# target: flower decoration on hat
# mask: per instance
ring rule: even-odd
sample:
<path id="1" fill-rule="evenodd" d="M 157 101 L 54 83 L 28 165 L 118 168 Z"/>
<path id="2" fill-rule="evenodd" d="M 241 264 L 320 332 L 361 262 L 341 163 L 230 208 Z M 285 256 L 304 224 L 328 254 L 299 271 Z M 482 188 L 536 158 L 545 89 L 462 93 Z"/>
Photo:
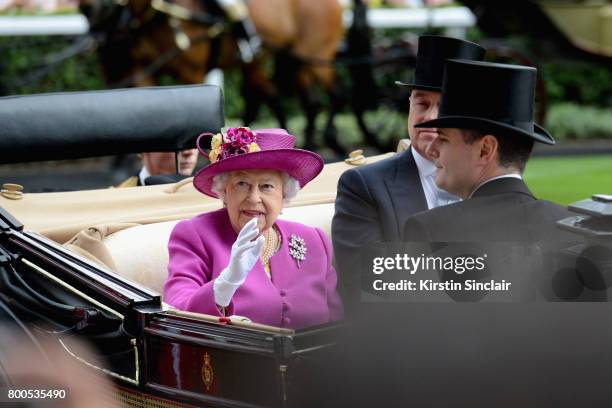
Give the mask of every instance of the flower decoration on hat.
<path id="1" fill-rule="evenodd" d="M 226 172 L 263 169 L 284 172 L 298 181 L 299 185 L 303 187 L 321 172 L 324 164 L 322 158 L 315 153 L 305 150 L 295 148 L 295 137 L 283 129 L 259 129 L 255 131 L 245 127 L 229 128 L 224 132 L 214 134 L 209 132 L 200 134 L 195 142 L 200 153 L 209 159 L 210 164 L 199 170 L 194 177 L 194 187 L 199 191 L 211 197 L 220 198 L 212 189 L 215 176 Z"/>
<path id="2" fill-rule="evenodd" d="M 256 152 L 260 151 L 261 149 L 257 143 L 257 135 L 247 127 L 239 127 L 235 128 L 230 128 L 224 133 L 218 133 L 211 138 L 211 149 L 208 155 L 208 157 L 211 163 L 234 156 L 244 154 Z"/>

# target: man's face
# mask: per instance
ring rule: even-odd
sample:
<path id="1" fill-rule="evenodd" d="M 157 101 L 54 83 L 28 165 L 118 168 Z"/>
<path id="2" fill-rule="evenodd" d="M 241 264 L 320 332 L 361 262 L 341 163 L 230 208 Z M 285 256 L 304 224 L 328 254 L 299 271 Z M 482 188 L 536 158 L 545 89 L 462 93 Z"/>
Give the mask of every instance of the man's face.
<path id="1" fill-rule="evenodd" d="M 198 154 L 198 150 L 195 148 L 181 151 L 179 155 L 179 173 L 184 176 L 191 176 L 197 164 Z"/>
<path id="2" fill-rule="evenodd" d="M 407 126 L 412 145 L 418 153 L 430 160 L 434 160 L 426 154 L 429 145 L 437 135 L 437 129 L 433 128 L 414 128 L 416 124 L 437 118 L 439 108 L 441 92 L 427 91 L 416 89 L 412 91 L 410 98 L 410 106 Z"/>
<path id="3" fill-rule="evenodd" d="M 176 170 L 175 163 L 175 154 L 172 152 L 151 152 L 149 153 L 143 153 L 143 161 L 148 171 L 152 176 L 168 174 L 175 174 Z M 186 176 L 190 176 L 193 172 L 197 163 L 197 148 L 180 151 L 179 156 L 179 174 Z"/>
<path id="4" fill-rule="evenodd" d="M 446 128 L 444 129 L 438 129 L 438 135 L 429 146 L 427 152 L 428 156 L 432 158 L 437 168 L 436 183 L 440 188 L 464 198 L 468 198 L 478 183 L 481 169 L 479 166 L 479 161 L 481 149 L 481 142 L 477 141 L 471 144 L 466 143 L 461 130 L 452 128 Z"/>

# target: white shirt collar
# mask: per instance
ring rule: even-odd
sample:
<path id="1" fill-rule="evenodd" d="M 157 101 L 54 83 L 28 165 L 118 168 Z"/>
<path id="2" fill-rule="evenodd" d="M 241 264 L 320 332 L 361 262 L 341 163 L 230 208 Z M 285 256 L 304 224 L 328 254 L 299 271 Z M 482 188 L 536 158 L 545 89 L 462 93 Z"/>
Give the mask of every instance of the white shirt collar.
<path id="1" fill-rule="evenodd" d="M 470 198 L 471 198 L 475 191 L 476 191 L 485 184 L 498 179 L 507 178 L 513 178 L 517 179 L 522 180 L 522 176 L 519 174 L 502 174 L 504 175 L 497 176 L 489 179 L 479 184 L 472 192 L 469 197 Z"/>
<path id="2" fill-rule="evenodd" d="M 140 181 L 140 185 L 144 186 L 145 184 L 145 179 L 151 176 L 147 169 L 146 170 L 146 166 L 142 166 L 138 176 Z"/>
<path id="3" fill-rule="evenodd" d="M 448 204 L 459 200 L 459 198 L 448 193 L 437 186 L 435 181 L 437 169 L 433 163 L 422 156 L 416 150 L 412 149 L 413 155 L 418 171 L 421 184 L 428 208 L 429 209 Z"/>
<path id="4" fill-rule="evenodd" d="M 420 175 L 424 177 L 429 177 L 436 174 L 437 169 L 434 163 L 424 157 L 420 154 L 411 146 L 411 150 L 417 166 Z"/>

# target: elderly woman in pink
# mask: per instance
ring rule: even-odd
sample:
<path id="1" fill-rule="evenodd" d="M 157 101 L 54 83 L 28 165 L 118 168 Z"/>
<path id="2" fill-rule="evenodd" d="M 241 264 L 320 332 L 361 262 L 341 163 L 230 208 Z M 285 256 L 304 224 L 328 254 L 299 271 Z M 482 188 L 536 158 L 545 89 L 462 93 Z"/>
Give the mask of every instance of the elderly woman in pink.
<path id="1" fill-rule="evenodd" d="M 297 194 L 298 190 L 318 175 L 324 166 L 321 157 L 315 153 L 295 148 L 295 138 L 282 129 L 252 131 L 247 128 L 229 128 L 226 134 L 217 134 L 212 139 L 210 153 L 201 148 L 202 136 L 198 139 L 198 148 L 212 163 L 197 173 L 193 184 L 201 193 L 222 199 L 225 208 L 178 223 L 172 233 L 169 243 L 169 275 L 164 287 L 164 300 L 178 309 L 222 316 L 236 315 L 245 316 L 258 323 L 296 329 L 338 320 L 342 317 L 342 305 L 336 290 L 337 276 L 332 264 L 332 247 L 329 239 L 322 230 L 297 223 L 277 219 L 284 205 Z"/>

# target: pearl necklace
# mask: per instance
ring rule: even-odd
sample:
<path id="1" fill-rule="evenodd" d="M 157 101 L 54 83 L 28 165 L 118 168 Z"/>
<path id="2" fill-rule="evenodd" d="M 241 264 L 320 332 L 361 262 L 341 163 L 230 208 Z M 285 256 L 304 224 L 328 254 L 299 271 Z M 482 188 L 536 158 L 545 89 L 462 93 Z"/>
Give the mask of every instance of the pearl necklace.
<path id="1" fill-rule="evenodd" d="M 280 239 L 277 231 L 276 230 L 275 226 L 272 226 L 268 232 L 266 242 L 266 246 L 261 257 L 262 261 L 264 265 L 269 265 L 269 259 L 277 252 L 280 247 Z"/>

